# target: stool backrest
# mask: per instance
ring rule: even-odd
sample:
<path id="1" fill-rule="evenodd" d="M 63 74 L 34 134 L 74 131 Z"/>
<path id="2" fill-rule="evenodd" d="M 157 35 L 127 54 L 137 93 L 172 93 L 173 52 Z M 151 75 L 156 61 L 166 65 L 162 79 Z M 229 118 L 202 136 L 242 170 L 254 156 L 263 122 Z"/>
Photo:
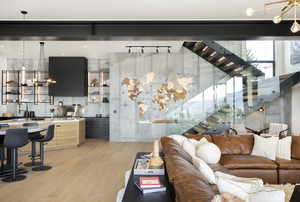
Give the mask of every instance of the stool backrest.
<path id="1" fill-rule="evenodd" d="M 17 129 L 8 129 L 6 132 L 6 134 L 4 140 L 4 146 L 11 148 L 16 147 L 21 147 L 27 144 L 28 142 L 28 129 L 24 128 L 19 128 Z"/>
<path id="2" fill-rule="evenodd" d="M 0 129 L 4 128 L 8 128 L 9 126 L 9 124 L 0 124 Z"/>
<path id="3" fill-rule="evenodd" d="M 38 126 L 39 124 L 35 122 L 26 122 L 28 123 L 23 123 L 23 127 L 29 127 Z"/>
<path id="4" fill-rule="evenodd" d="M 44 136 L 43 141 L 46 141 L 44 142 L 52 140 L 54 137 L 54 130 L 55 126 L 53 125 L 49 125 L 47 131 L 46 135 Z"/>

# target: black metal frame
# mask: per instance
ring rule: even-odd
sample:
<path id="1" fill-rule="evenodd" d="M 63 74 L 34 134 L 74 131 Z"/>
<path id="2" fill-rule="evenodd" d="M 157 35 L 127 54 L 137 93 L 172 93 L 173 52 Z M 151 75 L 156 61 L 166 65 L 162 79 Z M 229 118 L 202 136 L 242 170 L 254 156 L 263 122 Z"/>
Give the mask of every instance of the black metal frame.
<path id="1" fill-rule="evenodd" d="M 8 85 L 6 83 L 8 78 L 7 77 L 7 72 L 13 72 L 17 73 L 17 87 L 16 85 L 18 92 L 18 102 L 16 102 L 16 104 L 29 103 L 27 102 L 20 102 L 21 98 L 20 97 L 21 94 L 20 91 L 22 87 L 20 84 L 20 70 L 2 70 L 1 73 L 1 89 L 2 87 L 1 94 L 1 104 L 3 105 L 7 105 L 7 95 L 6 93 L 8 89 Z M 41 103 L 47 103 L 51 105 L 55 104 L 54 103 L 54 97 L 48 95 L 49 99 L 49 102 L 40 102 L 38 101 L 38 97 L 37 90 L 38 86 L 34 84 L 33 89 L 33 102 L 29 102 L 34 104 L 36 104 L 34 105 Z M 29 71 L 35 74 L 33 75 L 36 76 L 36 72 L 38 71 Z M 4 88 L 5 90 L 5 102 L 4 99 Z M 5 85 L 4 82 L 4 73 L 5 75 Z"/>
<path id="2" fill-rule="evenodd" d="M 256 63 L 260 64 L 258 63 L 264 64 L 262 63 L 268 64 L 272 64 L 273 68 L 273 76 L 275 76 L 276 72 L 275 73 L 276 69 L 276 64 L 275 57 L 276 59 L 275 55 L 276 53 L 275 46 L 275 42 L 273 39 L 272 43 L 273 41 L 273 60 L 252 60 L 254 61 L 250 60 L 251 61 L 247 60 L 247 62 L 250 64 Z"/>
<path id="3" fill-rule="evenodd" d="M 33 21 L 27 20 L 25 21 L 0 21 L 0 40 L 262 40 L 260 39 L 271 40 L 277 39 L 286 40 L 295 40 L 300 39 L 300 32 L 295 34 L 290 31 L 290 27 L 293 21 L 284 21 L 279 24 L 275 24 L 270 20 L 256 20 L 252 21 L 238 20 L 234 21 L 224 20 L 209 20 L 157 21 Z"/>

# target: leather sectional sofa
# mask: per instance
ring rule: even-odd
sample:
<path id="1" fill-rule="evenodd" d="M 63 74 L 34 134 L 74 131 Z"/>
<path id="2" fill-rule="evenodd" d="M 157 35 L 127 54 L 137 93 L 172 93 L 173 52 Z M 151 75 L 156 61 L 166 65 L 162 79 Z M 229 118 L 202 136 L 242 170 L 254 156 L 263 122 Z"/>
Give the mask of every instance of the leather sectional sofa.
<path id="1" fill-rule="evenodd" d="M 211 136 L 185 135 L 189 138 L 193 138 L 198 140 L 204 137 L 215 144 L 220 148 L 222 154 L 219 164 L 210 165 L 214 171 L 220 171 L 242 177 L 255 177 L 263 179 L 264 183 L 277 184 L 281 184 L 290 183 L 295 184 L 300 182 L 300 136 L 293 136 L 291 152 L 292 160 L 277 159 L 273 161 L 263 157 L 256 156 L 252 156 L 251 153 L 254 143 L 254 138 L 252 135 L 238 136 Z M 210 185 L 201 174 L 193 165 L 191 156 L 183 150 L 181 146 L 177 142 L 170 138 L 166 137 L 162 137 L 161 142 L 168 175 L 170 183 L 174 186 L 176 198 L 176 202 L 202 202 L 211 201 L 212 199 L 218 192 L 216 185 Z"/>

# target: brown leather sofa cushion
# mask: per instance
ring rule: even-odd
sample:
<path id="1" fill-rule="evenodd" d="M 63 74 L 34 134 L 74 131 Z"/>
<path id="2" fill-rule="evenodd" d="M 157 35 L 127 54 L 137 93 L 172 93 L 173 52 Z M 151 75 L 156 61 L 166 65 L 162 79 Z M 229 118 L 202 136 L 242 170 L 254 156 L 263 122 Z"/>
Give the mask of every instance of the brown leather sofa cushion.
<path id="1" fill-rule="evenodd" d="M 291 160 L 279 159 L 280 158 L 276 159 L 276 163 L 277 163 L 280 169 L 288 169 L 295 170 L 300 169 L 300 160 L 294 159 Z"/>
<path id="2" fill-rule="evenodd" d="M 250 154 L 252 151 L 254 143 L 254 139 L 252 135 L 245 135 L 241 136 L 212 136 L 213 141 L 220 149 L 222 154 Z"/>
<path id="3" fill-rule="evenodd" d="M 175 155 L 177 155 L 183 158 L 189 162 L 192 163 L 192 157 L 185 151 L 182 148 L 176 141 L 171 138 L 167 137 L 162 137 L 160 141 L 161 141 L 162 149 L 164 154 L 166 155 L 170 154 Z"/>
<path id="4" fill-rule="evenodd" d="M 277 183 L 281 184 L 285 184 L 289 183 L 294 184 L 299 184 L 300 182 L 300 170 L 292 170 L 280 169 L 278 170 L 279 182 Z"/>
<path id="5" fill-rule="evenodd" d="M 300 136 L 292 136 L 291 154 L 291 157 L 294 159 L 299 159 L 300 161 Z"/>
<path id="6" fill-rule="evenodd" d="M 271 170 L 259 169 L 234 169 L 232 170 L 231 171 L 232 175 L 233 175 L 241 177 L 254 178 L 260 178 L 262 179 L 264 183 L 275 184 L 277 184 L 278 183 L 277 174 L 278 171 L 275 169 Z"/>
<path id="7" fill-rule="evenodd" d="M 225 168 L 230 169 L 275 169 L 277 168 L 277 164 L 271 160 L 268 159 L 263 157 L 248 155 L 222 155 L 220 162 Z"/>
<path id="8" fill-rule="evenodd" d="M 209 142 L 213 142 L 212 137 L 209 135 L 205 135 L 191 134 L 188 133 L 184 134 L 185 137 L 198 140 L 202 139 L 204 136 Z"/>
<path id="9" fill-rule="evenodd" d="M 190 179 L 186 179 L 183 181 L 179 180 L 175 181 L 174 185 L 176 198 L 176 202 L 211 202 L 211 201 L 216 194 L 217 194 L 211 186 L 204 183 L 204 182 L 191 177 L 188 178 Z"/>
<path id="10" fill-rule="evenodd" d="M 176 202 L 195 202 L 193 201 L 203 202 L 210 201 L 217 193 L 215 186 L 211 186 L 199 171 L 190 163 L 181 157 L 170 153 L 170 154 L 165 155 L 166 168 L 168 173 L 169 181 L 173 184 L 175 191 L 176 198 Z"/>

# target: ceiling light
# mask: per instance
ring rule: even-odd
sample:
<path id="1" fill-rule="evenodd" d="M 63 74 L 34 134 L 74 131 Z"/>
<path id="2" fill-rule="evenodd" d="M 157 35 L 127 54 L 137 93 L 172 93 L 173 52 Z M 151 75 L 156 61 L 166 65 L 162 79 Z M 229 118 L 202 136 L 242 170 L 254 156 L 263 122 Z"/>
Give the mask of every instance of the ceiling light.
<path id="1" fill-rule="evenodd" d="M 156 47 L 156 53 L 159 54 L 159 47 Z"/>
<path id="2" fill-rule="evenodd" d="M 276 24 L 278 24 L 282 21 L 282 17 L 280 16 L 276 16 L 273 18 L 273 22 Z"/>
<path id="3" fill-rule="evenodd" d="M 294 33 L 298 32 L 300 31 L 300 27 L 297 21 L 297 8 L 300 4 L 300 0 L 277 0 L 263 4 L 265 5 L 265 9 L 270 9 L 270 5 L 271 6 L 277 5 L 281 6 L 280 13 L 281 14 L 274 17 L 273 16 L 273 21 L 275 24 L 279 24 L 288 13 L 293 9 L 294 9 L 294 22 L 291 28 L 289 29 Z M 258 11 L 251 8 L 248 8 L 246 11 L 247 16 L 254 16 L 252 15 Z"/>
<path id="4" fill-rule="evenodd" d="M 171 53 L 170 46 L 168 46 L 168 53 L 170 54 Z"/>
<path id="5" fill-rule="evenodd" d="M 26 68 L 25 65 L 25 42 L 23 39 L 22 44 L 22 69 L 24 72 Z M 22 16 L 24 21 L 26 20 L 26 16 L 28 13 L 29 12 L 23 10 L 21 11 L 20 12 Z"/>
<path id="6" fill-rule="evenodd" d="M 141 53 L 144 54 L 144 47 L 141 48 Z"/>
<path id="7" fill-rule="evenodd" d="M 294 21 L 293 26 L 292 24 L 291 31 L 294 33 L 296 33 L 300 31 L 300 26 L 298 22 L 296 21 Z"/>
<path id="8" fill-rule="evenodd" d="M 246 15 L 250 17 L 254 15 L 255 11 L 253 8 L 247 8 L 246 13 Z"/>
<path id="9" fill-rule="evenodd" d="M 128 52 L 130 55 L 131 51 L 131 47 L 129 46 Z"/>

